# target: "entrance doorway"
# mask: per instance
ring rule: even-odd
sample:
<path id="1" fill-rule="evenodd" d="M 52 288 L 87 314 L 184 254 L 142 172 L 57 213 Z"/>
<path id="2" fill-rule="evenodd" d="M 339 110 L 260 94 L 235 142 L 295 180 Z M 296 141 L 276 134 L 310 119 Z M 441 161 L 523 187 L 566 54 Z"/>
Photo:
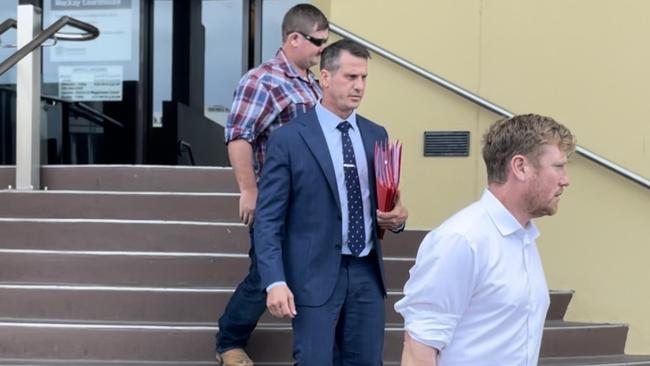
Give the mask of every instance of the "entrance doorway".
<path id="1" fill-rule="evenodd" d="M 86 2 L 51 0 L 41 0 L 44 28 L 65 14 L 99 27 L 100 37 L 89 42 L 48 42 L 42 53 L 42 92 L 41 163 L 46 164 L 146 164 L 228 166 L 223 139 L 223 130 L 235 87 L 241 75 L 275 53 L 281 44 L 280 23 L 286 10 L 300 1 L 285 0 L 119 0 L 108 2 Z M 15 105 L 16 73 L 15 67 L 0 77 L 0 165 L 15 165 Z M 9 30 L 0 36 L 0 58 L 4 59 L 15 51 L 15 30 Z M 15 18 L 18 0 L 3 0 L 0 4 L 0 20 Z"/>

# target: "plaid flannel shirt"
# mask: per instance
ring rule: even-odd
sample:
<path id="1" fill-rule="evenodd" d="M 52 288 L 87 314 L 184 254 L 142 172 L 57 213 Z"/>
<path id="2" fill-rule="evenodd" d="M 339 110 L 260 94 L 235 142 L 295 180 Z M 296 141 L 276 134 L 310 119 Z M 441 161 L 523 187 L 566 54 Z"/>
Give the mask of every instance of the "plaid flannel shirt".
<path id="1" fill-rule="evenodd" d="M 259 178 L 265 158 L 266 144 L 271 132 L 317 104 L 322 94 L 321 89 L 313 74 L 308 70 L 307 80 L 301 76 L 289 62 L 283 51 L 279 50 L 275 57 L 267 61 L 245 74 L 240 81 L 235 93 L 231 110 L 228 116 L 225 131 L 225 142 L 228 143 L 234 140 L 243 139 L 251 143 L 253 148 L 255 173 Z"/>

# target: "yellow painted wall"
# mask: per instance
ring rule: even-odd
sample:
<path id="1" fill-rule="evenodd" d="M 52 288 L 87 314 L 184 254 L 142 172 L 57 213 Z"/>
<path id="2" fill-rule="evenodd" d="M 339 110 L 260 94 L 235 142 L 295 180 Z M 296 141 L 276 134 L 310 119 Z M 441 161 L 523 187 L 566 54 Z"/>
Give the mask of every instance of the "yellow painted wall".
<path id="1" fill-rule="evenodd" d="M 403 0 L 314 0 L 332 22 L 369 40 L 514 112 L 533 112 L 553 116 L 575 132 L 581 145 L 650 178 L 650 8 L 650 0 Z M 630 323 L 627 353 L 650 353 L 650 212 L 650 191 L 619 177 L 576 155 L 570 165 L 572 185 L 563 197 L 558 216 L 538 220 L 542 233 L 538 243 L 544 262 L 549 285 L 554 288 L 577 290 L 566 318 L 577 321 Z M 484 166 L 480 157 L 480 138 L 484 130 L 496 117 L 453 94 L 375 55 L 370 64 L 368 89 L 360 113 L 387 126 L 392 137 L 402 140 L 405 146 L 403 185 L 403 198 L 410 211 L 409 227 L 428 229 L 478 197 L 485 185 Z M 423 132 L 427 130 L 468 130 L 471 134 L 471 156 L 467 158 L 426 158 L 422 156 Z"/>

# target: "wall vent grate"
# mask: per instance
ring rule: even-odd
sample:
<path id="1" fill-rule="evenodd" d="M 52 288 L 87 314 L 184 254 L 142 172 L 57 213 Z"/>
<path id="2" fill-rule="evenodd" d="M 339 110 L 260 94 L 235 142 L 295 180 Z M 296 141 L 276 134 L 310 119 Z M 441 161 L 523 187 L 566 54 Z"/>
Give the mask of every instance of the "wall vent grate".
<path id="1" fill-rule="evenodd" d="M 457 156 L 469 156 L 469 147 L 470 131 L 424 131 L 424 156 L 452 157 Z"/>

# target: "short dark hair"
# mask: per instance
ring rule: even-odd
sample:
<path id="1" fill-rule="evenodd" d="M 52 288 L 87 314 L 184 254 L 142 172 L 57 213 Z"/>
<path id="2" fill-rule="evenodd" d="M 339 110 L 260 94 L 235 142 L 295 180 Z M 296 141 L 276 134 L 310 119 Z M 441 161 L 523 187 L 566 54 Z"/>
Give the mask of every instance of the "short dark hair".
<path id="1" fill-rule="evenodd" d="M 335 42 L 324 48 L 321 54 L 320 67 L 321 70 L 326 70 L 333 72 L 339 68 L 341 51 L 346 51 L 356 57 L 367 59 L 370 59 L 370 54 L 367 48 L 353 40 L 347 39 L 342 39 Z"/>
<path id="2" fill-rule="evenodd" d="M 507 179 L 509 162 L 514 156 L 519 154 L 531 159 L 533 164 L 537 164 L 544 145 L 548 144 L 558 146 L 562 152 L 569 155 L 575 150 L 576 138 L 569 129 L 552 118 L 535 114 L 526 114 L 500 120 L 491 125 L 483 137 L 482 155 L 487 168 L 488 183 L 504 184 Z"/>
<path id="3" fill-rule="evenodd" d="M 316 7 L 310 4 L 299 4 L 292 7 L 284 16 L 282 24 L 282 41 L 285 42 L 290 34 L 294 32 L 299 32 L 304 34 L 308 34 L 314 31 L 314 26 L 318 32 L 319 31 L 329 29 L 329 22 L 323 13 Z"/>

